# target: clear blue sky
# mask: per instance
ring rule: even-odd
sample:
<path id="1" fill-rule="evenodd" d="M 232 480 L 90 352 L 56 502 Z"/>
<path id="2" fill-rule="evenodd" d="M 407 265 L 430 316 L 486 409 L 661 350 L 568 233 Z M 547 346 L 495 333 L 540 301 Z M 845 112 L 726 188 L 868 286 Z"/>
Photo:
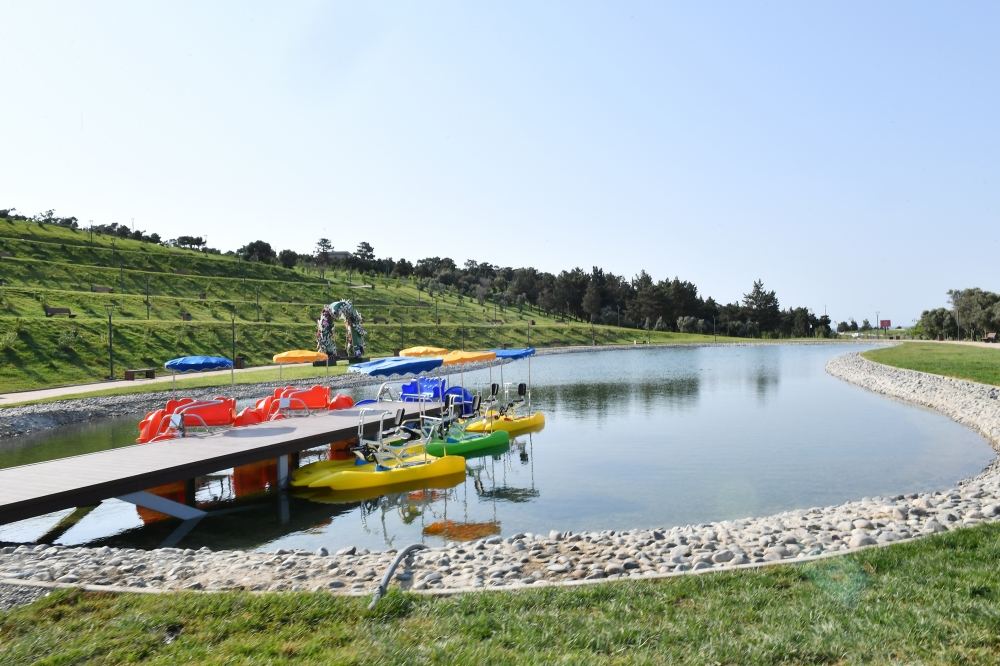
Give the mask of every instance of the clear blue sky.
<path id="1" fill-rule="evenodd" d="M 1000 3 L 862 2 L 380 2 L 0 2 L 3 50 L 0 60 L 0 203 L 31 214 L 49 208 L 88 221 L 129 223 L 164 236 L 207 234 L 210 245 L 229 250 L 259 237 L 280 248 L 310 251 L 321 235 L 346 250 L 367 239 L 380 255 L 414 259 L 434 255 L 550 270 L 596 265 L 630 277 L 645 267 L 656 279 L 678 275 L 722 302 L 738 299 L 758 276 L 788 305 L 804 305 L 838 319 L 882 316 L 907 324 L 924 308 L 945 303 L 947 288 L 975 286 L 998 290 L 1000 246 Z"/>

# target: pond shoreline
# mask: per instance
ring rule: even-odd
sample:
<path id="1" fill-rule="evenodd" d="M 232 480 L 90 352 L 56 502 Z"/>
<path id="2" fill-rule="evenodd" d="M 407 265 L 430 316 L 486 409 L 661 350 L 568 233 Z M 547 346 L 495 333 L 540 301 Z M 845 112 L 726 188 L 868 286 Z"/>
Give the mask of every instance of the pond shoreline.
<path id="1" fill-rule="evenodd" d="M 751 567 L 824 558 L 872 546 L 880 546 L 1000 519 L 1000 469 L 994 462 L 981 474 L 944 490 L 860 499 L 831 506 L 792 510 L 768 516 L 658 529 L 609 530 L 577 533 L 518 534 L 436 547 L 415 553 L 397 573 L 393 584 L 411 590 L 439 594 L 486 589 L 513 589 L 559 584 L 581 585 L 609 580 L 669 577 L 694 572 Z M 271 553 L 167 548 L 154 550 L 23 545 L 0 547 L 0 585 L 85 586 L 94 589 L 151 591 L 240 589 L 253 591 L 320 590 L 349 594 L 370 594 L 396 552 L 346 548 L 331 554 L 322 548 L 315 552 L 281 550 Z M 935 409 L 981 433 L 996 450 L 1000 450 L 1000 398 L 996 387 L 884 366 L 852 353 L 832 359 L 825 369 L 835 377 L 888 396 Z"/>

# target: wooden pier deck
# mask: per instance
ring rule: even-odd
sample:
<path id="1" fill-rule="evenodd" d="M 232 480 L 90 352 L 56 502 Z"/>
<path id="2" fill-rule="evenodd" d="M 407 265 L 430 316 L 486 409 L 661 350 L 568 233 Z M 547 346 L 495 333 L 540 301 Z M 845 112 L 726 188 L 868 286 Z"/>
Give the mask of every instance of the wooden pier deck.
<path id="1" fill-rule="evenodd" d="M 0 525 L 69 508 L 96 504 L 106 499 L 139 492 L 162 484 L 189 479 L 236 466 L 270 459 L 356 436 L 359 423 L 359 412 L 355 410 L 338 410 L 315 415 L 297 417 L 205 435 L 131 446 L 15 467 L 0 469 Z M 405 417 L 415 417 L 421 412 L 417 403 L 385 402 L 379 404 L 379 408 L 395 413 L 402 409 Z M 377 429 L 378 415 L 365 415 L 366 433 Z M 441 405 L 424 403 L 424 413 L 435 414 L 440 412 Z"/>

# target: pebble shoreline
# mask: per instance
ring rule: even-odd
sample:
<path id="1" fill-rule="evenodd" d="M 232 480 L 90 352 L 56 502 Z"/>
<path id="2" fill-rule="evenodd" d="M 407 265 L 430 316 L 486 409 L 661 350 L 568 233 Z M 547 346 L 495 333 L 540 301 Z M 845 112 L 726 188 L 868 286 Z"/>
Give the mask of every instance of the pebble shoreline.
<path id="1" fill-rule="evenodd" d="M 397 570 L 393 584 L 406 589 L 431 593 L 475 589 L 505 589 L 609 580 L 669 576 L 687 572 L 800 560 L 848 552 L 868 546 L 882 545 L 1000 519 L 1000 466 L 993 464 L 979 475 L 947 490 L 867 498 L 832 506 L 788 511 L 774 515 L 660 529 L 612 530 L 575 533 L 520 534 L 445 545 L 415 553 Z M 345 594 L 371 593 L 397 551 L 372 552 L 347 548 L 334 553 L 279 550 L 273 553 L 197 550 L 171 548 L 152 550 L 21 545 L 0 547 L 0 589 L 23 581 L 150 590 L 217 590 L 238 589 L 262 591 L 322 590 Z M 879 393 L 935 409 L 983 434 L 995 449 L 1000 449 L 1000 391 L 995 387 L 884 366 L 867 360 L 855 353 L 833 359 L 826 367 L 831 375 Z"/>

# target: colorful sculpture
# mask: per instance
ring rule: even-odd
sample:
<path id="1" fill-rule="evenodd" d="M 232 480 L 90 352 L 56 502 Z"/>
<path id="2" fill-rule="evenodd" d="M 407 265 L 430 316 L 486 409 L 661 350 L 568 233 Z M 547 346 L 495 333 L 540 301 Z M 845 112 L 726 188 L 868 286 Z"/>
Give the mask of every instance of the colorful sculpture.
<path id="1" fill-rule="evenodd" d="M 341 300 L 324 307 L 321 315 L 317 322 L 317 350 L 326 353 L 331 358 L 338 358 L 337 348 L 334 336 L 335 319 L 340 318 L 344 323 L 346 329 L 345 346 L 345 356 L 349 358 L 361 358 L 364 354 L 366 332 L 363 326 L 363 318 L 353 307 L 349 300 Z"/>

